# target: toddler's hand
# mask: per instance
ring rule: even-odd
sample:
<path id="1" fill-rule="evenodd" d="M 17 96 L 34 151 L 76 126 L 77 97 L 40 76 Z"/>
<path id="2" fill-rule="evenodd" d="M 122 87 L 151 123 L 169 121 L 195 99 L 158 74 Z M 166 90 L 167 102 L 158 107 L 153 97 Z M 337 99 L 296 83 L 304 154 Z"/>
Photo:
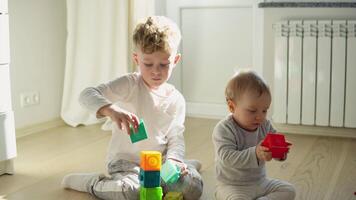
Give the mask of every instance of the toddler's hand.
<path id="1" fill-rule="evenodd" d="M 272 159 L 272 155 L 268 148 L 261 145 L 261 141 L 256 147 L 256 155 L 259 160 L 268 161 L 270 161 Z"/>
<path id="2" fill-rule="evenodd" d="M 118 107 L 119 106 L 111 105 L 109 106 L 105 106 L 99 110 L 100 113 L 104 113 L 104 115 L 109 116 L 113 122 L 115 122 L 119 128 L 120 130 L 126 129 L 128 135 L 129 134 L 130 136 L 130 123 L 136 133 L 138 130 L 139 121 L 137 116 L 136 115 Z"/>

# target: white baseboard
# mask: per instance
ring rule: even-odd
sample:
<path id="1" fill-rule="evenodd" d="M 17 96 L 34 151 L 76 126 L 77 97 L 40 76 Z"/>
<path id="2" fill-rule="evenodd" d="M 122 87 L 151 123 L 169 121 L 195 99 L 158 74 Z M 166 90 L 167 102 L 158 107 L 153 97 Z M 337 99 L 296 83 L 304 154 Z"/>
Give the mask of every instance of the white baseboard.
<path id="1" fill-rule="evenodd" d="M 228 113 L 227 106 L 224 104 L 217 104 L 201 103 L 187 102 L 186 105 L 186 115 L 190 117 L 206 118 L 215 119 L 221 119 L 227 115 Z"/>
<path id="2" fill-rule="evenodd" d="M 285 124 L 273 123 L 274 128 L 279 132 L 283 133 L 302 134 L 307 135 L 326 136 L 339 137 L 356 138 L 356 129 L 352 128 L 347 128 L 327 127 L 316 126 L 300 125 L 293 125 Z"/>
<path id="3" fill-rule="evenodd" d="M 20 138 L 29 135 L 46 130 L 52 128 L 63 126 L 65 126 L 66 125 L 64 121 L 60 118 L 56 118 L 56 119 L 49 121 L 37 124 L 32 125 L 25 127 L 17 129 L 16 130 L 16 138 Z"/>

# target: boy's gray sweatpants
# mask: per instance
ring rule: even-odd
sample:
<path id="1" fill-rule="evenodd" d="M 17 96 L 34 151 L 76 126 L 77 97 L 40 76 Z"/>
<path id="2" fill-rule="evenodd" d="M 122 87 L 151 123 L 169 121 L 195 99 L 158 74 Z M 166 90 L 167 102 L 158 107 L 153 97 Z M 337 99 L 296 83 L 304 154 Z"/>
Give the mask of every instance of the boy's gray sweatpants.
<path id="1" fill-rule="evenodd" d="M 218 181 L 216 191 L 215 196 L 217 200 L 294 200 L 296 194 L 294 186 L 287 182 L 275 179 L 267 179 L 267 178 L 257 183 L 252 185 L 240 186 L 230 185 L 219 182 Z"/>
<path id="2" fill-rule="evenodd" d="M 140 167 L 136 164 L 126 160 L 116 160 L 109 163 L 108 168 L 109 177 L 102 175 L 92 178 L 87 186 L 87 190 L 94 196 L 101 199 L 110 200 L 139 200 L 139 187 L 140 189 L 139 175 Z M 203 189 L 203 183 L 200 175 L 193 166 L 187 166 L 188 174 L 183 177 L 181 177 L 177 183 L 169 185 L 164 184 L 161 180 L 161 186 L 165 192 L 169 191 L 173 191 L 182 192 L 185 200 L 195 200 L 199 199 L 202 193 Z"/>

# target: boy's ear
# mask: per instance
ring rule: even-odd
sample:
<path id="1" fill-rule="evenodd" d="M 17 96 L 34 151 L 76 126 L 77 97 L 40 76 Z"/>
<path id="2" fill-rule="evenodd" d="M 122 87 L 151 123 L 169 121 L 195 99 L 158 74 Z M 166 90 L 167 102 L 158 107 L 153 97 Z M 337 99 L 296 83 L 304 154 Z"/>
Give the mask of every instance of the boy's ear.
<path id="1" fill-rule="evenodd" d="M 179 61 L 181 58 L 181 54 L 179 53 L 177 53 L 174 59 L 174 65 L 176 65 Z"/>
<path id="2" fill-rule="evenodd" d="M 136 65 L 138 65 L 138 56 L 136 52 L 133 52 L 132 57 Z"/>
<path id="3" fill-rule="evenodd" d="M 227 103 L 229 111 L 232 113 L 235 111 L 236 107 L 235 103 L 231 100 L 227 100 Z"/>

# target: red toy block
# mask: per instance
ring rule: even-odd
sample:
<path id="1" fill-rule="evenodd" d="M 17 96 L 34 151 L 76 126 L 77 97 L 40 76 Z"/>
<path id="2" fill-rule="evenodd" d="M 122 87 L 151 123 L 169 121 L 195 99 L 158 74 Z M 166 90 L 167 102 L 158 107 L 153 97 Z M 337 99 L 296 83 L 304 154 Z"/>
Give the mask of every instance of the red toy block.
<path id="1" fill-rule="evenodd" d="M 283 160 L 285 159 L 287 154 L 289 150 L 289 146 L 292 145 L 292 144 L 286 141 L 284 135 L 276 133 L 268 133 L 262 143 L 262 146 L 269 148 L 272 154 L 272 158 L 277 158 Z"/>

